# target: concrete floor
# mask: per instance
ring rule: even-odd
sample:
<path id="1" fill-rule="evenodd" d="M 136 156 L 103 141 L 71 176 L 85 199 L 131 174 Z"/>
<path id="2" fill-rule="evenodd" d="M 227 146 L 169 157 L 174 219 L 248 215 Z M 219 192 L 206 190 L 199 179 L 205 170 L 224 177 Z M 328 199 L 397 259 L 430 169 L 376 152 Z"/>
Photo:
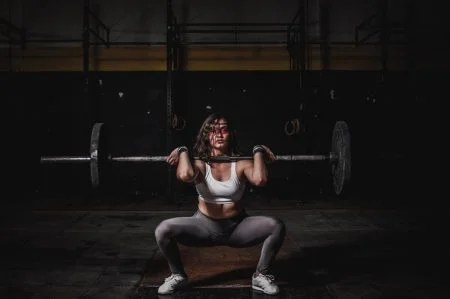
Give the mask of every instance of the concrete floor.
<path id="1" fill-rule="evenodd" d="M 286 201 L 282 203 L 264 200 L 258 202 L 254 198 L 247 207 L 249 213 L 278 216 L 285 221 L 288 234 L 304 257 L 304 264 L 298 264 L 298 273 L 291 274 L 306 277 L 303 286 L 282 286 L 279 296 L 266 296 L 254 292 L 249 288 L 193 288 L 172 296 L 157 296 L 156 289 L 141 284 L 142 275 L 151 268 L 150 259 L 157 250 L 153 233 L 157 224 L 165 218 L 182 215 L 192 215 L 196 205 L 166 206 L 153 207 L 150 200 L 137 203 L 108 204 L 104 202 L 67 204 L 67 199 L 42 201 L 42 199 L 24 206 L 18 203 L 2 210 L 1 247 L 3 252 L 1 262 L 0 298 L 178 298 L 401 298 L 450 298 L 450 289 L 446 276 L 449 247 L 446 243 L 444 225 L 448 214 L 445 210 L 401 203 L 397 205 L 387 201 L 361 197 L 346 201 L 330 198 L 318 198 L 308 201 Z"/>

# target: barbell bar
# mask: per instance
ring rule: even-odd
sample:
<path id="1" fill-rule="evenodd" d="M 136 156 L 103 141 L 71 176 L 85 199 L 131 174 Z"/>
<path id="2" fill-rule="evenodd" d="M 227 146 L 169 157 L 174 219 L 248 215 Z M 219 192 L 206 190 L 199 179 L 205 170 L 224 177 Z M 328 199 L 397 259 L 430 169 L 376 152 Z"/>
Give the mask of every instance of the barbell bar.
<path id="1" fill-rule="evenodd" d="M 335 155 L 331 153 L 327 155 L 275 155 L 275 161 L 325 161 L 327 160 L 334 161 L 339 158 Z M 92 157 L 82 156 L 43 156 L 40 160 L 42 164 L 70 163 L 75 164 L 79 163 L 82 164 L 89 162 Z M 117 162 L 132 162 L 136 163 L 155 162 L 165 162 L 168 156 L 119 156 L 115 157 L 109 156 L 107 160 Z M 217 162 L 233 162 L 243 160 L 253 160 L 253 156 L 217 156 L 215 157 L 193 157 L 193 159 L 212 163 Z"/>
<path id="2" fill-rule="evenodd" d="M 276 155 L 275 158 L 276 161 L 320 161 L 329 160 L 338 157 L 333 156 L 333 157 L 322 155 Z M 132 156 L 122 157 L 109 157 L 108 159 L 112 161 L 119 162 L 135 162 L 139 163 L 144 162 L 164 162 L 168 156 Z M 196 160 L 201 160 L 212 163 L 217 162 L 233 162 L 243 160 L 253 160 L 253 156 L 218 156 L 214 157 L 192 157 Z"/>
<path id="3" fill-rule="evenodd" d="M 60 163 L 62 164 L 67 163 L 76 164 L 78 163 L 83 164 L 89 162 L 92 158 L 85 156 L 45 156 L 40 158 L 41 164 L 55 164 Z M 275 161 L 323 161 L 337 159 L 336 155 L 330 154 L 329 156 L 323 155 L 275 155 Z M 157 162 L 165 162 L 168 156 L 123 156 L 113 157 L 109 156 L 107 160 L 117 162 L 132 162 L 136 163 Z M 253 160 L 253 156 L 218 156 L 216 157 L 193 157 L 193 159 L 212 163 L 217 162 L 233 162 L 243 160 Z"/>
<path id="4" fill-rule="evenodd" d="M 337 121 L 334 126 L 332 134 L 332 147 L 330 153 L 326 155 L 275 155 L 275 161 L 328 161 L 331 165 L 331 171 L 334 191 L 336 195 L 340 195 L 343 191 L 345 185 L 350 181 L 351 175 L 351 144 L 349 127 L 345 121 Z M 115 157 L 106 155 L 102 150 L 101 141 L 104 137 L 102 133 L 103 123 L 95 123 L 91 133 L 90 152 L 90 156 L 43 156 L 39 159 L 41 164 L 76 163 L 90 163 L 91 184 L 94 189 L 100 186 L 100 171 L 101 165 L 105 163 L 118 162 L 144 163 L 155 162 L 165 162 L 168 156 L 119 156 Z M 242 160 L 252 160 L 253 156 L 218 156 L 216 157 L 193 157 L 193 159 L 199 159 L 208 162 L 230 162 Z"/>

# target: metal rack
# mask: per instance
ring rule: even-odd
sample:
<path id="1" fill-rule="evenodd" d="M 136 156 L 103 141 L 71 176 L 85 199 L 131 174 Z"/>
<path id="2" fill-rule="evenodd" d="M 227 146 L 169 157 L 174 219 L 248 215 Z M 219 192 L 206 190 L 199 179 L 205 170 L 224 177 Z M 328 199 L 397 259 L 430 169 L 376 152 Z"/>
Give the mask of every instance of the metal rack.
<path id="1" fill-rule="evenodd" d="M 415 96 L 415 89 L 417 88 L 416 79 L 416 42 L 415 38 L 416 34 L 416 5 L 415 1 L 406 1 L 406 20 L 403 22 L 397 22 L 390 19 L 389 12 L 389 0 L 378 0 L 378 8 L 376 12 L 365 19 L 359 24 L 355 26 L 354 41 L 356 47 L 362 45 L 369 44 L 369 39 L 378 38 L 373 44 L 380 45 L 380 59 L 381 69 L 379 73 L 378 81 L 374 92 L 377 96 L 382 98 L 386 95 L 388 67 L 389 45 L 407 45 L 407 63 L 406 68 L 409 74 L 408 82 L 410 87 L 408 91 L 411 95 Z M 392 39 L 395 35 L 398 39 L 399 35 L 405 39 L 402 41 Z"/>
<path id="2" fill-rule="evenodd" d="M 84 0 L 83 15 L 83 64 L 84 86 L 84 95 L 86 103 L 89 103 L 91 99 L 90 94 L 90 47 L 92 44 L 90 39 L 92 34 L 100 40 L 101 44 L 109 48 L 110 46 L 110 28 L 105 25 L 92 11 L 90 8 L 90 0 Z M 98 99 L 92 101 L 93 119 L 94 122 L 100 122 L 100 104 Z M 99 31 L 94 30 L 92 24 L 93 20 L 105 33 L 105 37 L 102 37 Z"/>
<path id="3" fill-rule="evenodd" d="M 22 50 L 25 50 L 25 48 L 26 30 L 24 28 L 20 28 L 16 26 L 10 22 L 1 18 L 0 19 L 0 35 L 5 38 L 6 38 L 6 42 L 9 44 L 8 53 L 9 62 L 10 70 L 12 67 L 12 52 L 11 45 L 15 44 L 19 44 Z"/>
<path id="4" fill-rule="evenodd" d="M 389 0 L 378 0 L 378 9 L 376 12 L 365 19 L 355 27 L 354 34 L 354 43 L 356 47 L 362 45 L 371 44 L 380 45 L 380 51 L 381 67 L 383 75 L 388 69 L 388 53 L 389 45 L 408 45 L 408 69 L 415 69 L 414 38 L 416 30 L 415 21 L 415 1 L 407 1 L 407 18 L 406 22 L 395 22 L 390 19 L 389 14 Z M 406 37 L 406 41 L 395 41 L 391 39 L 395 35 L 402 35 Z M 379 39 L 375 42 L 369 43 L 368 41 L 377 36 Z M 364 31 L 365 35 L 361 36 Z"/>
<path id="5" fill-rule="evenodd" d="M 286 46 L 289 53 L 291 70 L 297 70 L 303 67 L 304 62 L 296 52 L 298 49 L 304 53 L 304 48 L 306 42 L 305 21 L 304 17 L 305 13 L 305 6 L 301 4 L 299 9 L 291 22 L 239 22 L 233 23 L 229 22 L 219 23 L 179 23 L 172 10 L 172 0 L 167 0 L 168 5 L 167 24 L 169 38 L 167 42 L 167 47 L 175 49 L 175 54 L 180 53 L 180 47 L 194 45 L 277 45 Z M 205 34 L 213 34 L 221 37 L 210 40 L 186 39 L 186 34 L 196 35 L 198 37 Z M 246 34 L 254 37 L 263 34 L 277 34 L 278 38 L 259 40 L 252 38 L 242 39 L 241 34 Z M 173 55 L 173 59 L 179 59 L 178 55 Z M 306 3 L 308 0 L 302 0 L 301 3 Z M 173 65 L 178 65 L 176 60 Z"/>
<path id="6" fill-rule="evenodd" d="M 292 20 L 285 23 L 264 22 L 218 23 L 179 23 L 173 12 L 172 0 L 166 0 L 166 42 L 125 41 L 113 43 L 110 39 L 110 28 L 97 17 L 90 8 L 90 0 L 84 0 L 83 19 L 83 34 L 82 39 L 48 40 L 36 39 L 27 39 L 25 28 L 19 28 L 8 22 L 0 19 L 0 28 L 4 28 L 0 33 L 6 38 L 6 42 L 11 45 L 19 43 L 24 50 L 27 43 L 81 43 L 83 48 L 84 95 L 86 101 L 90 101 L 89 93 L 90 85 L 89 55 L 91 46 L 96 45 L 108 47 L 122 45 L 130 45 L 165 46 L 167 55 L 166 66 L 166 144 L 168 152 L 172 147 L 172 131 L 174 72 L 181 70 L 181 54 L 184 46 L 195 45 L 280 45 L 285 47 L 289 55 L 289 65 L 291 71 L 298 72 L 300 90 L 302 86 L 303 73 L 308 69 L 308 45 L 320 45 L 320 54 L 323 70 L 328 70 L 330 66 L 330 45 L 381 45 L 381 60 L 383 72 L 387 70 L 388 45 L 393 44 L 405 44 L 391 40 L 391 35 L 395 32 L 407 34 L 409 42 L 413 42 L 415 26 L 414 17 L 414 4 L 410 4 L 408 8 L 411 16 L 405 26 L 395 26 L 390 21 L 388 15 L 388 0 L 379 0 L 379 11 L 375 14 L 370 16 L 355 27 L 355 38 L 354 42 L 330 40 L 330 30 L 329 13 L 330 0 L 320 0 L 319 9 L 320 37 L 316 40 L 310 39 L 308 35 L 308 27 L 316 23 L 309 22 L 308 9 L 308 0 L 299 0 L 299 7 Z M 255 39 L 242 39 L 241 34 L 251 35 L 272 34 L 279 35 L 278 39 L 259 40 Z M 186 34 L 196 35 L 213 34 L 219 37 L 212 40 L 190 40 L 186 38 Z M 169 166 L 168 177 L 168 189 L 169 201 L 172 197 L 172 171 Z M 98 123 L 99 107 L 99 102 L 93 103 L 94 121 Z M 415 66 L 414 53 L 414 47 L 410 47 L 410 54 L 409 64 L 411 68 Z M 93 22 L 103 31 L 103 35 L 92 26 Z M 373 42 L 368 41 L 377 34 L 380 40 Z M 360 37 L 363 31 L 369 32 L 366 36 Z M 91 41 L 91 35 L 95 36 L 99 40 Z M 222 38 L 228 35 L 234 38 Z M 412 3 L 415 1 L 406 1 Z"/>

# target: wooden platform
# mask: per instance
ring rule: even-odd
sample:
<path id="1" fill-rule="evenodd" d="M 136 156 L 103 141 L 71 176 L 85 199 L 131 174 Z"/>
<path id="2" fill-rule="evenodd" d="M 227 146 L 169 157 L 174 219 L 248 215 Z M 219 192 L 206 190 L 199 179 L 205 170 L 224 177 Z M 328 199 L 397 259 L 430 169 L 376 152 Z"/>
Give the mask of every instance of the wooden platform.
<path id="1" fill-rule="evenodd" d="M 260 256 L 262 244 L 246 248 L 233 248 L 225 246 L 205 247 L 189 247 L 181 245 L 179 247 L 191 287 L 223 288 L 226 287 L 247 287 L 251 285 L 251 277 L 254 272 Z M 281 285 L 296 285 L 301 283 L 300 279 L 294 275 L 299 253 L 294 250 L 295 247 L 290 239 L 286 238 L 273 265 L 273 273 L 276 277 L 276 281 Z M 142 286 L 154 287 L 159 286 L 170 273 L 168 265 L 161 252 L 158 249 L 149 264 L 149 270 L 145 273 L 141 282 Z"/>

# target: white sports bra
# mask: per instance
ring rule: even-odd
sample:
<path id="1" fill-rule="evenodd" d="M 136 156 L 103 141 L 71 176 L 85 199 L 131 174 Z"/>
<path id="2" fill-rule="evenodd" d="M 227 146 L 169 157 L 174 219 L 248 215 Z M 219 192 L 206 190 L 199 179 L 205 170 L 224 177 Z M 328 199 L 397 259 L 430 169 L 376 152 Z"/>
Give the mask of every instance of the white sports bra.
<path id="1" fill-rule="evenodd" d="M 231 203 L 240 200 L 242 197 L 245 189 L 246 183 L 245 181 L 241 182 L 237 176 L 236 167 L 236 162 L 231 162 L 231 171 L 230 178 L 225 181 L 219 181 L 214 178 L 211 172 L 211 168 L 209 164 L 205 163 L 206 167 L 206 171 L 204 180 L 200 183 L 195 185 L 198 194 L 200 199 L 210 203 Z"/>

